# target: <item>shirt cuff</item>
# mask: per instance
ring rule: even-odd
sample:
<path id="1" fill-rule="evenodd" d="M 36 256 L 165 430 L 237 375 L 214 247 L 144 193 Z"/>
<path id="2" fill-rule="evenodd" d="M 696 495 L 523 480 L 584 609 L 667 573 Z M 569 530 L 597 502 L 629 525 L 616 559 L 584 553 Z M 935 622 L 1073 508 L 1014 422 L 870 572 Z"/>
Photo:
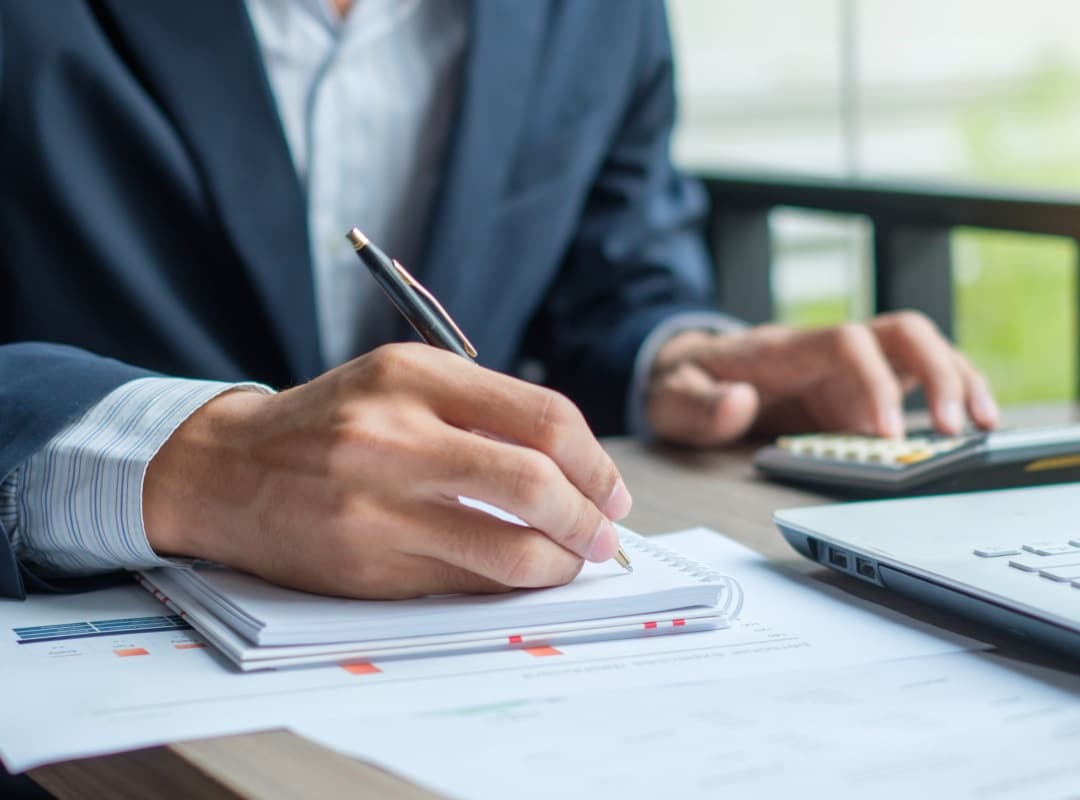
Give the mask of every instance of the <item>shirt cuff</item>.
<path id="1" fill-rule="evenodd" d="M 647 405 L 650 376 L 655 359 L 662 346 L 673 337 L 686 331 L 697 330 L 724 333 L 742 330 L 748 327 L 746 323 L 732 316 L 719 312 L 688 312 L 673 315 L 652 330 L 640 347 L 635 360 L 627 403 L 627 428 L 632 435 L 643 440 L 652 440 L 656 436 L 648 420 Z"/>
<path id="2" fill-rule="evenodd" d="M 117 388 L 96 404 L 84 416 L 61 431 L 27 461 L 0 488 L 0 518 L 20 559 L 40 566 L 54 575 L 74 575 L 128 568 L 135 569 L 186 564 L 181 560 L 162 559 L 151 549 L 144 530 L 142 502 L 143 484 L 148 464 L 176 428 L 211 399 L 228 390 L 239 389 L 270 393 L 270 388 L 254 383 L 237 384 L 156 377 L 133 380 Z"/>
<path id="3" fill-rule="evenodd" d="M 20 470 L 17 468 L 0 482 L 0 535 L 7 535 L 12 550 L 17 550 L 20 540 L 18 534 L 18 506 L 16 496 L 16 489 L 18 482 Z"/>

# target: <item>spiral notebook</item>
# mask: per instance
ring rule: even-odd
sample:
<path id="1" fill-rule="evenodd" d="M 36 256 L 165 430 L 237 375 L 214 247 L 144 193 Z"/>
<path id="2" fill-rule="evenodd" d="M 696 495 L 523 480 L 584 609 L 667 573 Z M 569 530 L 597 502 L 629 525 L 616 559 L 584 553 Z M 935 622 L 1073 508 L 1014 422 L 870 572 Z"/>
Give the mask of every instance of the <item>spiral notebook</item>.
<path id="1" fill-rule="evenodd" d="M 737 614 L 742 602 L 742 591 L 734 580 L 623 528 L 620 539 L 635 568 L 628 574 L 614 563 L 586 564 L 580 576 L 565 586 L 495 595 L 434 596 L 402 601 L 365 601 L 319 596 L 276 586 L 249 575 L 211 566 L 188 569 L 160 569 L 139 573 L 144 586 L 177 612 L 243 670 L 348 660 L 386 658 L 509 647 L 532 647 L 579 641 L 663 634 L 726 626 Z"/>

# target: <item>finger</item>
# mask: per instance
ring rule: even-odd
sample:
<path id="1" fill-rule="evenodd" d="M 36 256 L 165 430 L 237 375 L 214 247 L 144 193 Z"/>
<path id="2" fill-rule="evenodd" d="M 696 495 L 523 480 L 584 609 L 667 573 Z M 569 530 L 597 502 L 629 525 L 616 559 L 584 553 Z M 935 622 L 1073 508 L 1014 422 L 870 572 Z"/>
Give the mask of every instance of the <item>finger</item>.
<path id="1" fill-rule="evenodd" d="M 347 525 L 324 525 L 325 535 L 307 543 L 305 552 L 299 554 L 294 547 L 298 544 L 283 537 L 265 537 L 250 571 L 270 581 L 316 593 L 366 599 L 398 599 L 429 594 L 460 593 L 488 593 L 506 591 L 509 587 L 487 576 L 480 575 L 462 566 L 424 553 L 442 551 L 423 544 L 441 520 L 452 518 L 439 502 L 422 503 L 414 501 L 396 509 L 387 506 L 374 514 L 363 514 Z"/>
<path id="2" fill-rule="evenodd" d="M 703 340 L 697 346 L 696 359 L 715 379 L 751 383 L 758 392 L 760 407 L 771 409 L 781 406 L 786 398 L 799 397 L 807 408 L 814 407 L 812 417 L 825 427 L 840 427 L 894 437 L 904 433 L 900 401 L 902 396 L 898 382 L 872 334 L 863 325 L 849 324 L 808 330 L 794 330 L 777 326 L 762 326 L 747 332 Z"/>
<path id="3" fill-rule="evenodd" d="M 964 380 L 952 347 L 928 318 L 916 312 L 899 312 L 878 317 L 871 325 L 884 351 L 900 370 L 912 373 L 917 377 L 925 392 L 932 420 L 936 428 L 947 434 L 959 434 L 963 428 L 965 391 Z"/>
<path id="4" fill-rule="evenodd" d="M 810 332 L 801 346 L 812 346 L 820 356 L 831 362 L 827 377 L 817 384 L 806 402 L 814 409 L 813 418 L 825 420 L 842 420 L 842 427 L 892 438 L 904 435 L 904 425 L 901 407 L 902 392 L 899 382 L 877 340 L 866 326 L 859 324 L 846 324 Z"/>
<path id="5" fill-rule="evenodd" d="M 631 497 L 614 463 L 597 441 L 580 411 L 568 398 L 553 391 L 492 373 L 496 375 L 483 419 L 478 427 L 506 441 L 541 453 L 557 468 L 574 487 L 610 520 L 618 520 L 629 514 L 632 503 Z M 446 420 L 452 424 L 458 422 L 451 411 Z M 525 474 L 526 482 L 533 476 Z"/>
<path id="6" fill-rule="evenodd" d="M 456 454 L 455 463 L 444 479 L 444 494 L 449 497 L 466 496 L 483 500 L 515 515 L 562 547 L 583 558 L 598 562 L 612 558 L 618 546 L 618 535 L 611 521 L 566 476 L 552 459 L 540 451 L 455 430 L 447 435 L 447 448 Z"/>
<path id="7" fill-rule="evenodd" d="M 712 446 L 731 442 L 745 434 L 753 425 L 758 412 L 759 404 L 757 391 L 748 383 L 718 381 L 696 364 L 685 362 L 656 379 L 648 398 L 648 418 L 655 432 L 664 439 L 701 446 Z"/>
<path id="8" fill-rule="evenodd" d="M 453 564 L 432 557 L 401 554 L 391 561 L 364 571 L 361 579 L 351 583 L 343 589 L 337 588 L 328 593 L 363 599 L 393 600 L 443 594 L 491 594 L 508 592 L 511 587 Z"/>
<path id="9" fill-rule="evenodd" d="M 964 380 L 967 409 L 971 418 L 980 428 L 987 430 L 995 428 L 999 421 L 999 411 L 988 382 L 984 375 L 972 365 L 968 359 L 960 353 L 953 351 Z"/>
<path id="10" fill-rule="evenodd" d="M 413 555 L 428 557 L 461 569 L 505 587 L 518 588 L 537 588 L 568 583 L 580 572 L 583 560 L 539 531 L 502 521 L 486 513 L 459 505 L 448 508 L 441 506 L 432 509 L 431 515 L 439 520 L 438 524 L 425 526 L 420 534 L 412 537 L 401 545 Z"/>
<path id="11" fill-rule="evenodd" d="M 629 513 L 632 500 L 614 463 L 597 441 L 580 411 L 568 398 L 556 392 L 476 365 L 430 347 L 408 348 L 402 354 L 395 350 L 395 356 L 413 361 L 397 371 L 423 382 L 422 390 L 438 415 L 448 423 L 464 430 L 478 430 L 497 438 L 535 449 L 548 456 L 569 480 L 611 520 L 621 519 Z"/>

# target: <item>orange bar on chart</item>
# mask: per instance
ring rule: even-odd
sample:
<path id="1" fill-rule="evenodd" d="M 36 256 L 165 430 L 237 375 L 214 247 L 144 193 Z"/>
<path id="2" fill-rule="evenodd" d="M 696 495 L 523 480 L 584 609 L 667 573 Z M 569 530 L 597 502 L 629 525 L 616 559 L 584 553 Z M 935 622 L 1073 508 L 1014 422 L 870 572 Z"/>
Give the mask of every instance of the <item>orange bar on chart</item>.
<path id="1" fill-rule="evenodd" d="M 524 651 L 535 657 L 544 657 L 562 655 L 562 651 L 550 646 L 524 647 Z"/>
<path id="2" fill-rule="evenodd" d="M 358 663 L 342 664 L 342 668 L 351 674 L 356 675 L 363 675 L 381 673 L 381 669 L 369 662 L 356 662 Z"/>
<path id="3" fill-rule="evenodd" d="M 206 648 L 208 644 L 201 642 L 189 642 L 187 643 L 178 643 L 174 645 L 175 649 L 180 650 L 199 649 Z"/>
<path id="4" fill-rule="evenodd" d="M 127 648 L 125 649 L 115 649 L 114 652 L 117 656 L 122 657 L 141 656 L 150 655 L 149 651 L 144 648 Z"/>

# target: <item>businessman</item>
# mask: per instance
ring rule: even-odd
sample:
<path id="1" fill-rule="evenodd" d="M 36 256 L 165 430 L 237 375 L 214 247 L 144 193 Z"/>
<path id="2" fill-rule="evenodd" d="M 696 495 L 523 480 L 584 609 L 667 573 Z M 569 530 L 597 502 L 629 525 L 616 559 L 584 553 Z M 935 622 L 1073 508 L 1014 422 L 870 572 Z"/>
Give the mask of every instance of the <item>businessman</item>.
<path id="1" fill-rule="evenodd" d="M 903 393 L 921 384 L 938 428 L 957 432 L 966 418 L 990 428 L 997 413 L 985 382 L 924 318 L 907 312 L 831 329 L 746 328 L 718 310 L 698 226 L 704 212 L 703 192 L 671 167 L 667 147 L 674 114 L 671 50 L 660 0 L 612 3 L 547 0 L 192 0 L 55 0 L 49 3 L 0 2 L 0 595 L 65 586 L 68 577 L 204 558 L 314 591 L 373 598 L 549 585 L 570 580 L 585 559 L 607 560 L 617 547 L 612 523 L 630 511 L 630 494 L 594 436 L 626 431 L 700 445 L 723 445 L 753 431 L 845 429 L 899 436 Z M 354 224 L 413 269 L 478 346 L 480 367 L 416 342 L 354 258 L 343 234 Z M 459 495 L 478 497 L 518 514 L 529 526 L 516 528 L 458 504 Z"/>

